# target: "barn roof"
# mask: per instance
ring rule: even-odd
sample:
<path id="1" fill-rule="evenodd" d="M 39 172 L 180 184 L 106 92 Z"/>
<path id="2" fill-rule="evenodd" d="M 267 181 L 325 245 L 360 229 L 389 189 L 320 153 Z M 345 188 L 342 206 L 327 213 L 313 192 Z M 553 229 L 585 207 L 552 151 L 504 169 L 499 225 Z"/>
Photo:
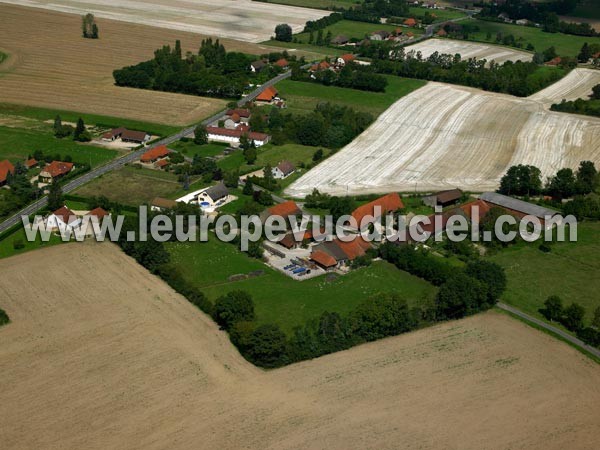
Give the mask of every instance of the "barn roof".
<path id="1" fill-rule="evenodd" d="M 481 195 L 480 199 L 498 206 L 522 213 L 528 215 L 532 215 L 539 218 L 545 218 L 545 216 L 555 216 L 558 212 L 554 210 L 517 199 L 493 192 L 488 192 Z"/>

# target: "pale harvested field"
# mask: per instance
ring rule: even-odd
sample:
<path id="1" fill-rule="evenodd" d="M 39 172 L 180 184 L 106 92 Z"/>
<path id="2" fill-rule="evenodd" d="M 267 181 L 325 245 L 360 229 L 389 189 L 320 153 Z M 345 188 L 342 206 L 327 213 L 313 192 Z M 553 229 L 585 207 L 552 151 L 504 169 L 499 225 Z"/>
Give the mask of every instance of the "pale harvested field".
<path id="1" fill-rule="evenodd" d="M 98 17 L 132 23 L 234 39 L 247 42 L 261 42 L 269 39 L 274 33 L 275 26 L 282 23 L 288 23 L 296 33 L 302 31 L 307 20 L 317 20 L 329 13 L 320 10 L 273 4 L 260 3 L 249 0 L 195 0 L 191 1 L 181 0 L 130 0 L 126 1 L 112 0 L 0 0 L 1 2 L 21 5 L 81 15 L 91 13 Z"/>
<path id="2" fill-rule="evenodd" d="M 151 58 L 155 49 L 165 44 L 173 45 L 176 39 L 182 40 L 182 49 L 197 52 L 203 36 L 180 31 L 115 21 L 98 19 L 102 39 L 96 40 L 84 39 L 80 37 L 81 20 L 79 16 L 32 8 L 27 8 L 0 3 L 0 48 L 11 55 L 0 67 L 0 102 L 13 103 L 50 108 L 69 110 L 175 125 L 189 124 L 208 116 L 222 108 L 227 103 L 223 100 L 153 91 L 116 87 L 112 75 L 113 70 Z M 268 52 L 268 47 L 235 41 L 224 40 L 227 49 L 255 53 Z"/>
<path id="3" fill-rule="evenodd" d="M 295 197 L 304 197 L 315 189 L 336 195 L 401 191 L 427 191 L 456 187 L 478 192 L 497 188 L 500 179 L 509 167 L 516 164 L 532 164 L 540 168 L 543 178 L 564 167 L 576 168 L 581 160 L 590 160 L 600 165 L 600 119 L 547 111 L 542 103 L 530 99 L 485 92 L 474 89 L 431 82 L 424 87 L 402 98 L 388 109 L 364 132 L 350 144 L 311 170 L 288 187 L 286 193 Z"/>
<path id="4" fill-rule="evenodd" d="M 581 98 L 587 100 L 592 93 L 592 89 L 595 85 L 600 84 L 600 70 L 581 68 L 577 68 L 570 72 L 566 77 L 529 97 L 529 99 L 541 102 L 548 106 L 554 103 L 559 103 L 564 99 L 569 101 Z"/>
<path id="5" fill-rule="evenodd" d="M 533 53 L 517 50 L 506 47 L 455 40 L 447 39 L 430 39 L 405 47 L 406 52 L 412 51 L 421 52 L 422 56 L 426 58 L 432 55 L 436 51 L 441 54 L 460 54 L 463 59 L 473 58 L 480 59 L 485 59 L 489 62 L 494 61 L 501 64 L 507 61 L 532 61 Z"/>
<path id="6" fill-rule="evenodd" d="M 0 329 L 0 418 L 0 438 L 4 449 L 145 449 L 314 448 L 351 449 L 443 448 L 450 449 L 594 449 L 600 437 L 600 366 L 567 345 L 506 316 L 493 312 L 400 336 L 270 372 L 261 371 L 243 360 L 212 321 L 110 244 L 71 244 L 57 246 L 0 261 L 0 306 L 8 312 L 14 322 Z"/>

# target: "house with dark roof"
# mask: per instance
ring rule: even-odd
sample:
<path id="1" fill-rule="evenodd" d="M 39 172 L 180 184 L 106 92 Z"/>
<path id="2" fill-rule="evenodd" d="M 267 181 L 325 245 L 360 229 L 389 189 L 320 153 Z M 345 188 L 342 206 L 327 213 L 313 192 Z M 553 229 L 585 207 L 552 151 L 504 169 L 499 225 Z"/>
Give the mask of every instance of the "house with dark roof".
<path id="1" fill-rule="evenodd" d="M 0 186 L 3 186 L 7 184 L 8 180 L 9 174 L 14 174 L 14 169 L 15 171 L 14 165 L 8 160 L 2 160 L 4 161 L 0 161 Z"/>
<path id="2" fill-rule="evenodd" d="M 257 73 L 264 69 L 267 65 L 266 61 L 260 60 L 255 60 L 257 61 L 253 61 L 250 65 L 250 69 L 252 73 Z"/>
<path id="3" fill-rule="evenodd" d="M 380 30 L 372 33 L 371 32 L 370 38 L 371 40 L 375 40 L 380 41 L 385 40 L 392 35 L 391 34 L 391 33 L 385 30 Z"/>
<path id="4" fill-rule="evenodd" d="M 501 207 L 518 218 L 522 218 L 526 216 L 533 216 L 539 219 L 544 226 L 546 219 L 550 219 L 560 213 L 558 211 L 521 200 L 493 192 L 487 192 L 480 195 L 479 199 L 493 206 Z"/>
<path id="5" fill-rule="evenodd" d="M 330 42 L 331 44 L 336 45 L 344 45 L 348 43 L 349 42 L 349 38 L 345 35 L 336 35 Z"/>
<path id="6" fill-rule="evenodd" d="M 173 200 L 160 197 L 156 197 L 151 201 L 150 206 L 152 211 L 163 211 L 175 208 L 177 206 L 177 202 Z"/>
<path id="7" fill-rule="evenodd" d="M 124 127 L 118 127 L 120 128 L 115 128 L 105 133 L 100 138 L 104 141 L 113 141 L 121 137 L 122 133 L 126 130 Z"/>
<path id="8" fill-rule="evenodd" d="M 446 207 L 450 205 L 458 203 L 462 197 L 463 193 L 460 189 L 451 189 L 442 191 L 426 196 L 422 199 L 424 204 L 432 207 L 439 206 Z"/>
<path id="9" fill-rule="evenodd" d="M 198 193 L 197 200 L 198 204 L 202 207 L 207 208 L 213 208 L 222 204 L 229 199 L 229 191 L 223 183 L 219 183 Z"/>
<path id="10" fill-rule="evenodd" d="M 272 172 L 273 178 L 278 179 L 284 179 L 286 178 L 295 172 L 296 168 L 294 164 L 288 161 L 282 161 L 276 166 L 272 168 Z"/>
<path id="11" fill-rule="evenodd" d="M 74 164 L 71 162 L 53 161 L 46 165 L 41 171 L 38 177 L 38 181 L 42 183 L 51 183 L 56 180 L 61 178 L 69 173 L 74 168 Z"/>
<path id="12" fill-rule="evenodd" d="M 121 134 L 121 140 L 124 142 L 129 142 L 137 144 L 143 144 L 150 140 L 151 135 L 143 131 L 129 130 L 125 129 Z"/>

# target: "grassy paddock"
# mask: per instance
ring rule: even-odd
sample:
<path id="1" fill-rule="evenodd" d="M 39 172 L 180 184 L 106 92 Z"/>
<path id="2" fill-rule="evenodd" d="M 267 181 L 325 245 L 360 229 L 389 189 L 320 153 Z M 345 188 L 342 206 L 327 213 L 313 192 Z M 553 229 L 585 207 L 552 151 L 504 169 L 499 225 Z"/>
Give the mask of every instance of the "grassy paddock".
<path id="1" fill-rule="evenodd" d="M 186 278 L 205 293 L 213 301 L 219 296 L 233 290 L 240 289 L 249 292 L 254 298 L 258 323 L 278 323 L 287 334 L 308 320 L 317 318 L 325 311 L 347 314 L 366 298 L 381 292 L 396 292 L 412 304 L 433 300 L 436 291 L 434 287 L 424 281 L 398 269 L 386 262 L 375 262 L 369 267 L 363 268 L 329 282 L 323 277 L 298 282 L 239 252 L 235 246 L 212 239 L 205 243 L 168 243 L 167 247 L 174 263 L 179 267 Z M 235 282 L 227 281 L 230 275 L 248 273 L 256 270 L 263 270 L 264 274 L 258 277 Z"/>
<path id="2" fill-rule="evenodd" d="M 119 153 L 115 150 L 98 147 L 87 144 L 83 144 L 77 143 L 68 138 L 60 139 L 55 138 L 50 130 L 44 131 L 37 129 L 25 129 L 0 126 L 0 159 L 8 159 L 14 162 L 24 160 L 37 149 L 41 149 L 46 154 L 54 155 L 59 154 L 63 159 L 66 155 L 70 155 L 75 163 L 81 164 L 86 163 L 96 166 L 115 158 Z"/>
<path id="3" fill-rule="evenodd" d="M 258 149 L 258 155 L 257 159 L 253 165 L 246 164 L 242 151 L 237 151 L 219 161 L 218 164 L 220 168 L 226 171 L 237 170 L 241 173 L 247 173 L 263 167 L 267 164 L 274 166 L 283 160 L 288 160 L 293 163 L 298 167 L 301 163 L 308 164 L 312 161 L 312 156 L 319 147 L 304 146 L 299 144 L 294 144 L 290 143 L 279 146 L 268 144 Z M 326 155 L 328 151 L 324 149 Z"/>
<path id="4" fill-rule="evenodd" d="M 109 199 L 126 205 L 136 206 L 150 201 L 157 196 L 164 197 L 168 197 L 172 193 L 179 190 L 181 186 L 174 174 L 155 170 L 126 166 L 120 169 L 107 173 L 85 185 L 77 189 L 73 194 L 85 197 L 98 196 L 105 196 Z"/>
<path id="5" fill-rule="evenodd" d="M 490 259 L 505 268 L 508 280 L 508 286 L 502 300 L 536 317 L 544 319 L 538 310 L 543 307 L 544 302 L 550 295 L 558 295 L 566 305 L 576 301 L 586 308 L 588 321 L 592 316 L 593 310 L 600 305 L 600 260 L 596 257 L 600 251 L 600 222 L 580 222 L 578 229 L 578 242 L 551 243 L 551 252 L 545 253 L 539 250 L 536 244 L 519 244 L 490 256 Z"/>
<path id="6" fill-rule="evenodd" d="M 228 144 L 218 143 L 209 143 L 204 145 L 200 145 L 196 144 L 192 141 L 185 142 L 181 141 L 178 141 L 174 143 L 169 145 L 169 147 L 182 153 L 186 156 L 192 158 L 197 155 L 204 157 L 213 157 L 222 154 L 224 150 L 228 147 Z"/>
<path id="7" fill-rule="evenodd" d="M 273 40 L 263 42 L 263 44 L 283 49 L 298 56 L 304 56 L 308 61 L 325 59 L 326 57 L 339 56 L 348 52 L 347 50 L 338 48 L 329 47 L 312 45 L 300 42 L 284 42 Z"/>
<path id="8" fill-rule="evenodd" d="M 344 105 L 376 115 L 380 114 L 400 98 L 425 85 L 427 81 L 409 79 L 393 76 L 386 76 L 388 83 L 385 93 L 376 93 L 346 88 L 327 86 L 316 83 L 286 80 L 278 83 L 277 87 L 280 94 L 286 100 L 289 111 L 299 113 L 306 113 L 313 110 L 319 102 L 330 102 Z"/>
<path id="9" fill-rule="evenodd" d="M 524 50 L 530 42 L 537 51 L 542 51 L 552 46 L 556 47 L 556 51 L 559 55 L 576 57 L 585 42 L 600 44 L 600 38 L 570 35 L 559 33 L 547 33 L 538 28 L 530 27 L 472 19 L 468 19 L 460 23 L 477 25 L 481 30 L 471 35 L 470 40 L 495 43 L 496 34 L 500 31 L 504 35 L 513 34 L 517 40 L 521 40 Z M 488 31 L 491 35 L 491 41 L 486 40 Z"/>
<path id="10" fill-rule="evenodd" d="M 347 20 L 341 20 L 323 29 L 323 36 L 326 36 L 329 31 L 334 39 L 337 35 L 345 35 L 350 39 L 354 38 L 359 39 L 363 39 L 368 36 L 373 32 L 383 30 L 392 32 L 398 27 L 394 25 L 360 22 Z M 300 33 L 294 36 L 296 38 L 303 43 L 308 43 L 310 33 Z M 419 29 L 411 29 L 410 29 L 415 35 L 424 33 Z M 317 33 L 314 32 L 313 35 L 316 40 Z"/>
<path id="11" fill-rule="evenodd" d="M 39 236 L 35 241 L 31 242 L 27 241 L 24 229 L 21 226 L 11 233 L 3 237 L 0 241 L 0 258 L 4 258 L 27 252 L 28 251 L 55 245 L 62 243 L 61 237 L 52 234 L 48 242 L 43 242 Z M 23 244 L 23 248 L 15 248 L 15 242 L 19 242 Z"/>

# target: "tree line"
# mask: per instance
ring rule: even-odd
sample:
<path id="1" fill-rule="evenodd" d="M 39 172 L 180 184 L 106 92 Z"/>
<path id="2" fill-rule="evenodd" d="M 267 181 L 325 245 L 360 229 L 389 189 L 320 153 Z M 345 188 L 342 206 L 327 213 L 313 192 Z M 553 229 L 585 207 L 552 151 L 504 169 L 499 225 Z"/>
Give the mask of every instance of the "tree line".
<path id="1" fill-rule="evenodd" d="M 345 64 L 342 69 L 337 72 L 330 70 L 323 70 L 312 73 L 312 74 L 307 71 L 293 71 L 292 75 L 292 79 L 299 81 L 315 82 L 320 83 L 326 86 L 335 86 L 375 92 L 384 92 L 388 83 L 386 78 L 382 75 L 376 73 L 372 67 L 351 62 Z"/>
<path id="2" fill-rule="evenodd" d="M 595 347 L 600 348 L 600 306 L 595 309 L 593 318 L 590 324 L 586 326 L 585 321 L 586 309 L 575 301 L 568 306 L 564 306 L 561 297 L 553 295 L 549 297 L 544 303 L 544 307 L 538 311 L 548 320 L 560 323 L 569 330 L 575 333 L 581 340 L 590 345 Z"/>
<path id="3" fill-rule="evenodd" d="M 563 69 L 557 68 L 542 70 L 535 62 L 508 61 L 501 65 L 493 61 L 486 67 L 486 60 L 478 60 L 474 58 L 464 60 L 458 55 L 442 54 L 435 52 L 427 58 L 423 58 L 420 52 L 405 52 L 404 48 L 394 49 L 385 44 L 379 45 L 370 44 L 361 46 L 360 53 L 369 56 L 374 59 L 373 66 L 376 72 L 383 74 L 390 74 L 404 77 L 444 82 L 479 88 L 488 91 L 504 93 L 522 97 L 528 96 L 559 80 L 565 73 Z"/>
<path id="4" fill-rule="evenodd" d="M 564 99 L 559 103 L 551 105 L 551 110 L 556 111 L 600 117 L 600 84 L 593 87 L 593 91 L 588 100 L 579 98 L 573 101 L 568 101 Z"/>

